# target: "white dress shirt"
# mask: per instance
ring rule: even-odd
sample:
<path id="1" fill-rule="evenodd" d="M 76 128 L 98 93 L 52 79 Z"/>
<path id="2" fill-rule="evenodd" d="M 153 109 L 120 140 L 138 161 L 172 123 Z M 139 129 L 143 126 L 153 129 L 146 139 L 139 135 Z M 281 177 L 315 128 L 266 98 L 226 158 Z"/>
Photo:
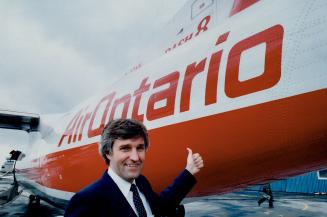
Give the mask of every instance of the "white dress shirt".
<path id="1" fill-rule="evenodd" d="M 115 172 L 109 165 L 108 173 L 109 175 L 117 185 L 122 193 L 125 197 L 136 214 L 138 217 L 138 214 L 133 201 L 133 193 L 131 190 L 130 192 L 131 184 L 133 184 L 125 180 L 115 173 Z M 139 191 L 138 187 L 137 189 L 138 191 L 145 209 L 148 217 L 153 217 L 153 215 L 150 206 L 143 193 Z M 136 184 L 134 179 L 133 183 Z"/>

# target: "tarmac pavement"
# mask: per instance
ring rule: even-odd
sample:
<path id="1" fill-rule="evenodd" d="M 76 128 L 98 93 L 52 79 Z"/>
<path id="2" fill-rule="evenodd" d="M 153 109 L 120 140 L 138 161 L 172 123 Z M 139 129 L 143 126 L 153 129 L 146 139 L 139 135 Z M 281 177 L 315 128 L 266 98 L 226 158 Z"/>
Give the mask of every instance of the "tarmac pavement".
<path id="1" fill-rule="evenodd" d="M 327 195 L 304 195 L 281 193 L 273 192 L 274 196 L 274 208 L 268 208 L 268 202 L 264 202 L 260 207 L 257 202 L 258 199 L 258 192 L 244 191 L 242 192 L 225 194 L 225 195 L 203 197 L 187 199 L 183 201 L 186 211 L 186 217 L 254 217 L 258 216 L 295 217 L 327 217 Z M 34 205 L 36 204 L 29 205 L 29 192 L 23 189 L 23 192 L 14 200 L 4 205 L 0 205 L 0 217 L 7 217 L 11 216 L 22 217 L 56 217 L 64 215 L 64 210 L 55 207 L 42 200 L 40 206 Z M 0 191 L 11 185 L 8 182 L 0 181 Z"/>

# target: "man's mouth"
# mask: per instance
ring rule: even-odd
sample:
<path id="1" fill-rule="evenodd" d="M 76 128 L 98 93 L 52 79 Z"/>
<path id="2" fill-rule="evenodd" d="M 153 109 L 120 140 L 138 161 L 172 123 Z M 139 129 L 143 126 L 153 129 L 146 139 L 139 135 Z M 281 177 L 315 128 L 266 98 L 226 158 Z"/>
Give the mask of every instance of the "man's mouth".
<path id="1" fill-rule="evenodd" d="M 126 164 L 126 166 L 132 168 L 139 167 L 141 165 L 139 164 Z"/>

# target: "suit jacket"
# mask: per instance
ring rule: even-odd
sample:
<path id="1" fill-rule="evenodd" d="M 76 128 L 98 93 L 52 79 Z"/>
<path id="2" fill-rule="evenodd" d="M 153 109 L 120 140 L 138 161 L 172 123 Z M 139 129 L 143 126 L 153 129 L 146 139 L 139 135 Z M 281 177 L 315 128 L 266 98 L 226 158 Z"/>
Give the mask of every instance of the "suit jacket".
<path id="1" fill-rule="evenodd" d="M 138 217 L 116 184 L 108 174 L 106 171 L 101 178 L 74 195 L 66 208 L 65 217 L 133 217 Z M 171 185 L 158 195 L 153 190 L 148 180 L 144 176 L 140 175 L 136 180 L 136 184 L 141 192 L 144 194 L 151 208 L 152 212 L 155 216 L 173 216 L 177 207 L 196 183 L 194 176 L 185 169 L 174 181 Z"/>

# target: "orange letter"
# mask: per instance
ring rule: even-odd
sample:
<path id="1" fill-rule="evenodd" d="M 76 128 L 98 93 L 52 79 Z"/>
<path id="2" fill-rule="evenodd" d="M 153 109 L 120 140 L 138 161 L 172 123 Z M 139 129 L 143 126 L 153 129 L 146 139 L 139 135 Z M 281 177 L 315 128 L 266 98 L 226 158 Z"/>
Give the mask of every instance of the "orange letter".
<path id="1" fill-rule="evenodd" d="M 107 115 L 108 110 L 111 103 L 115 94 L 115 92 L 112 93 L 102 98 L 98 104 L 97 105 L 92 115 L 89 126 L 88 131 L 88 136 L 89 138 L 100 135 L 101 134 L 104 127 Z M 104 111 L 102 117 L 101 122 L 98 128 L 94 129 L 93 130 L 93 125 L 95 117 L 100 106 L 100 105 L 107 100 L 107 103 Z"/>
<path id="2" fill-rule="evenodd" d="M 69 123 L 59 142 L 58 146 L 59 148 L 62 144 L 63 140 L 66 136 L 69 136 L 68 140 L 68 144 L 70 144 L 72 137 L 72 135 L 74 131 L 77 121 L 79 118 L 81 114 L 82 110 L 82 108 L 73 118 Z"/>
<path id="3" fill-rule="evenodd" d="M 212 55 L 210 60 L 208 72 L 207 76 L 206 87 L 205 101 L 205 105 L 208 105 L 213 104 L 217 102 L 217 90 L 219 70 L 221 59 L 222 54 L 222 50 L 212 54 Z M 228 37 L 230 32 L 229 31 L 219 36 L 215 44 L 216 46 L 220 45 L 227 40 Z"/>
<path id="4" fill-rule="evenodd" d="M 189 110 L 190 104 L 190 99 L 192 82 L 195 76 L 204 70 L 206 61 L 206 58 L 196 65 L 196 62 L 192 63 L 193 64 L 188 65 L 186 70 L 184 79 L 183 84 L 181 95 L 180 112 L 184 112 Z"/>
<path id="5" fill-rule="evenodd" d="M 121 118 L 125 118 L 127 117 L 128 109 L 129 103 L 130 105 L 131 96 L 132 95 L 128 94 L 126 95 L 121 98 L 116 100 L 113 105 L 110 116 L 110 120 L 113 120 L 116 109 L 119 104 L 124 104 L 123 110 L 122 113 Z"/>
<path id="6" fill-rule="evenodd" d="M 226 72 L 225 87 L 225 91 L 227 96 L 233 98 L 256 92 L 270 88 L 277 84 L 280 79 L 281 73 L 281 59 L 282 51 L 283 31 L 283 27 L 280 25 L 276 25 L 272 27 L 247 38 L 234 45 L 229 53 Z M 241 54 L 245 51 L 262 43 L 266 43 L 266 48 L 264 70 L 263 74 L 253 78 L 243 81 L 238 81 L 239 73 L 239 69 Z"/>
<path id="7" fill-rule="evenodd" d="M 200 22 L 197 28 L 198 31 L 197 32 L 195 35 L 196 36 L 198 36 L 200 32 L 204 32 L 207 31 L 208 27 L 207 26 L 209 23 L 211 17 L 209 16 L 207 16 L 203 18 Z"/>
<path id="8" fill-rule="evenodd" d="M 176 94 L 179 76 L 179 72 L 175 71 L 166 76 L 163 77 L 155 81 L 154 85 L 154 89 L 155 88 L 168 84 L 169 84 L 169 88 L 166 89 L 153 94 L 150 96 L 147 107 L 147 118 L 148 120 L 152 120 L 160 118 L 174 114 L 174 110 Z M 163 107 L 159 108 L 155 108 L 155 103 L 166 99 L 166 105 Z"/>
<path id="9" fill-rule="evenodd" d="M 205 105 L 209 105 L 217 102 L 217 92 L 218 78 L 220 63 L 221 61 L 222 51 L 215 52 L 217 53 L 212 54 L 210 61 L 209 66 L 207 77 L 206 85 L 205 104 Z"/>
<path id="10" fill-rule="evenodd" d="M 144 79 L 143 80 L 140 85 L 139 89 L 135 90 L 134 94 L 135 98 L 134 104 L 132 112 L 132 119 L 138 120 L 142 122 L 143 122 L 144 116 L 144 114 L 138 114 L 138 112 L 142 95 L 145 92 L 149 90 L 150 86 L 150 84 L 146 84 L 148 77 Z"/>
<path id="11" fill-rule="evenodd" d="M 89 112 L 85 114 L 84 121 L 83 119 L 82 125 L 80 129 L 78 137 L 78 141 L 81 141 L 82 137 L 82 134 L 84 130 L 85 125 L 87 120 L 89 120 L 91 116 L 91 112 Z"/>

